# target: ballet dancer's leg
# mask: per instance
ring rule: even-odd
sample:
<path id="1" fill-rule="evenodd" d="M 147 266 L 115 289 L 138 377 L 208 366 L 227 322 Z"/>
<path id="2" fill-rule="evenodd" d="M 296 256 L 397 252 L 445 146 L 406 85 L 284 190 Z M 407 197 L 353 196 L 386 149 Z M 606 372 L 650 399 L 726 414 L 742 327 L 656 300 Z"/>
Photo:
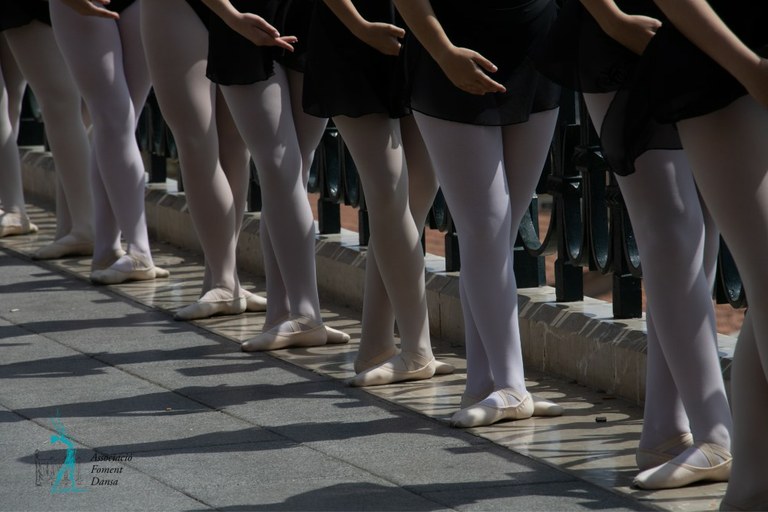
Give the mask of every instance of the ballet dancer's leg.
<path id="1" fill-rule="evenodd" d="M 279 270 L 284 282 L 292 318 L 280 323 L 243 345 L 244 350 L 269 350 L 291 346 L 312 346 L 325 344 L 327 337 L 321 318 L 317 291 L 315 261 L 315 233 L 314 222 L 305 191 L 302 174 L 302 164 L 291 111 L 290 94 L 286 75 L 282 67 L 276 66 L 274 76 L 263 82 L 247 85 L 221 87 L 233 118 L 255 161 L 262 189 L 263 213 L 262 221 L 267 223 Z"/>
<path id="2" fill-rule="evenodd" d="M 768 454 L 768 443 L 763 442 L 768 427 L 768 318 L 764 313 L 768 308 L 768 269 L 765 265 L 768 249 L 768 149 L 762 140 L 768 129 L 768 114 L 748 95 L 719 111 L 678 123 L 680 135 L 702 195 L 735 259 L 745 286 L 749 307 L 746 329 L 742 329 L 733 364 L 733 375 L 738 371 L 739 377 L 732 378 L 731 386 L 733 399 L 734 433 L 732 477 L 724 500 L 728 506 L 746 508 L 768 505 L 768 478 L 763 468 Z"/>
<path id="3" fill-rule="evenodd" d="M 245 143 L 239 133 L 221 92 L 217 86 L 215 103 L 216 115 L 216 122 L 219 144 L 219 161 L 230 187 L 233 199 L 236 225 L 235 229 L 236 243 L 239 238 L 246 206 L 248 190 L 248 182 L 250 170 L 250 154 Z M 253 312 L 262 312 L 266 310 L 267 304 L 266 298 L 251 292 L 241 287 L 240 292 L 245 299 L 246 311 Z M 212 279 L 210 270 L 206 267 L 203 291 L 210 289 Z M 239 278 L 236 272 L 235 278 L 239 286 Z"/>
<path id="4" fill-rule="evenodd" d="M 364 291 L 362 322 L 362 334 L 359 348 L 353 369 L 358 373 L 377 365 L 394 356 L 397 351 L 393 335 L 395 312 L 388 295 L 380 272 L 375 250 L 369 246 L 366 258 L 366 269 Z M 412 116 L 408 116 L 400 120 L 400 125 L 408 172 L 409 207 L 418 232 L 422 233 L 427 215 L 438 188 L 437 179 L 420 133 Z M 442 371 L 442 364 L 435 370 Z"/>
<path id="5" fill-rule="evenodd" d="M 21 177 L 21 166 L 17 144 L 18 128 L 18 112 L 21 101 L 18 93 L 23 92 L 25 83 L 10 52 L 4 52 L 2 63 L 0 67 L 0 208 L 0 237 L 24 234 L 37 231 L 37 227 L 29 221 L 26 210 Z M 3 45 L 6 45 L 4 37 L 0 35 Z M 10 117 L 11 113 L 10 109 L 14 110 L 14 118 Z"/>
<path id="6" fill-rule="evenodd" d="M 303 74 L 293 70 L 286 69 L 290 92 L 291 106 L 298 144 L 302 162 L 302 180 L 306 190 L 310 170 L 315 150 L 319 144 L 327 123 L 327 119 L 315 117 L 304 113 L 301 102 L 303 90 Z M 260 237 L 267 279 L 267 288 L 269 300 L 265 322 L 267 326 L 274 325 L 290 315 L 290 308 L 284 282 L 276 258 L 269 229 L 269 223 L 263 221 L 260 227 Z"/>
<path id="7" fill-rule="evenodd" d="M 0 65 L 4 76 L 8 97 L 8 108 L 9 116 L 13 131 L 14 141 L 18 139 L 20 124 L 20 119 L 24 95 L 27 87 L 27 81 L 23 75 L 4 34 L 0 34 Z"/>
<path id="8" fill-rule="evenodd" d="M 712 261 L 705 269 L 704 252 L 707 241 L 718 237 L 706 234 L 703 212 L 687 159 L 682 151 L 650 150 L 636 160 L 637 172 L 630 176 L 617 177 L 632 221 L 644 272 L 644 283 L 648 299 L 648 369 L 644 425 L 638 455 L 640 469 L 658 466 L 637 476 L 636 484 L 646 488 L 679 487 L 700 479 L 692 475 L 682 479 L 668 477 L 668 472 L 682 463 L 703 468 L 724 462 L 719 455 L 712 460 L 701 449 L 687 446 L 692 442 L 714 444 L 722 455 L 730 451 L 731 418 L 720 367 L 711 290 Z M 613 94 L 585 96 L 596 126 L 600 126 Z M 673 459 L 669 464 L 658 465 L 666 459 Z M 690 429 L 694 440 L 686 435 Z"/>
<path id="9" fill-rule="evenodd" d="M 106 270 L 96 270 L 92 275 L 92 281 L 108 284 L 134 279 L 152 279 L 168 274 L 154 267 L 150 251 L 144 211 L 144 197 L 145 181 L 143 164 L 134 135 L 137 116 L 149 89 L 149 80 L 143 56 L 144 52 L 140 39 L 139 3 L 134 4 L 122 12 L 119 22 L 81 16 L 62 4 L 54 2 L 51 6 L 51 14 L 57 39 L 63 54 L 77 82 L 93 120 L 95 153 L 102 185 L 115 218 L 127 245 L 127 254 L 121 257 Z M 113 240 L 99 240 L 97 235 L 94 250 L 94 261 L 105 260 L 113 249 Z M 95 196 L 102 190 L 96 183 L 94 189 L 95 206 L 104 206 L 105 201 Z M 103 212 L 95 211 L 97 218 Z"/>
<path id="10" fill-rule="evenodd" d="M 205 76 L 207 61 L 207 29 L 189 5 L 183 0 L 165 0 L 164 2 L 144 1 L 141 9 L 142 35 L 155 93 L 164 117 L 174 135 L 178 151 L 186 196 L 194 226 L 205 255 L 206 268 L 210 273 L 210 281 L 197 302 L 179 310 L 175 317 L 180 320 L 190 320 L 209 317 L 218 314 L 239 314 L 245 310 L 245 299 L 241 297 L 236 267 L 236 235 L 237 217 L 231 187 L 220 164 L 215 112 L 215 87 Z"/>
<path id="11" fill-rule="evenodd" d="M 424 262 L 419 231 L 409 207 L 408 177 L 398 121 L 381 114 L 372 114 L 358 118 L 341 117 L 333 118 L 357 166 L 363 188 L 370 217 L 371 245 L 385 289 L 394 310 L 401 338 L 401 352 L 384 362 L 357 375 L 350 383 L 360 386 L 384 384 L 406 380 L 419 380 L 433 377 L 436 367 L 430 343 L 424 279 Z"/>
<path id="12" fill-rule="evenodd" d="M 81 100 L 80 93 L 58 48 L 51 28 L 43 23 L 35 21 L 27 25 L 6 31 L 5 35 L 24 75 L 27 79 L 40 105 L 57 172 L 57 189 L 66 197 L 63 208 L 57 207 L 57 211 L 66 209 L 66 214 L 62 214 L 65 224 L 71 223 L 69 230 L 63 231 L 54 243 L 40 249 L 34 256 L 43 259 L 59 258 L 63 256 L 91 254 L 93 241 L 92 201 L 88 175 L 91 152 L 81 114 Z"/>
<path id="13" fill-rule="evenodd" d="M 517 313 L 517 297 L 510 240 L 513 225 L 519 222 L 519 217 L 512 218 L 511 198 L 504 166 L 506 156 L 501 128 L 470 125 L 441 120 L 416 113 L 416 119 L 432 156 L 441 186 L 456 225 L 462 257 L 462 283 L 466 300 L 465 309 L 470 313 L 470 343 L 475 337 L 471 330 L 474 325 L 482 345 L 494 384 L 494 393 L 475 406 L 459 411 L 451 421 L 458 426 L 474 426 L 493 423 L 504 417 L 515 418 L 530 417 L 533 413 L 533 404 L 525 386 Z M 529 185 L 526 190 L 514 190 L 514 198 L 526 197 L 523 205 L 529 204 L 541 167 L 527 170 Z M 486 408 L 502 406 L 506 414 L 486 414 Z M 469 387 L 474 390 L 472 368 L 468 368 Z M 477 350 L 472 354 L 482 357 L 482 351 Z M 517 182 L 521 184 L 525 178 L 519 175 Z M 486 373 L 481 377 L 487 381 L 487 369 Z"/>

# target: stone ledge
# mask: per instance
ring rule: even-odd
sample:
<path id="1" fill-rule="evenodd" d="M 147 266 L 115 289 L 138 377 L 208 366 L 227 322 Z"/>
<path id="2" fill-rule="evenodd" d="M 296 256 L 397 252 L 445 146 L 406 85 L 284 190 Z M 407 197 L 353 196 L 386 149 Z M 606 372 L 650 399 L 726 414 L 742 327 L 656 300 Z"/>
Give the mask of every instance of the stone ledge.
<path id="1" fill-rule="evenodd" d="M 610 303 L 590 298 L 574 303 L 556 303 L 553 287 L 542 287 L 519 290 L 520 324 L 526 368 L 563 376 L 586 386 L 639 403 L 644 400 L 646 347 L 645 321 L 638 319 L 613 321 Z M 316 250 L 318 285 L 322 299 L 359 311 L 362 305 L 365 257 L 365 249 L 357 245 L 357 234 L 345 231 L 337 235 L 318 235 Z M 151 237 L 200 253 L 200 248 L 188 211 L 184 194 L 176 191 L 175 183 L 169 181 L 167 185 L 149 185 L 146 192 L 146 214 Z M 463 321 L 459 297 L 458 274 L 444 272 L 444 260 L 438 256 L 428 255 L 426 283 L 431 333 L 455 346 L 463 346 Z M 56 197 L 53 159 L 40 148 L 22 148 L 25 193 L 51 205 Z M 245 217 L 238 247 L 238 263 L 243 271 L 263 275 L 263 262 L 259 241 L 259 214 L 248 213 Z M 719 341 L 724 374 L 728 380 L 735 338 L 721 334 Z"/>

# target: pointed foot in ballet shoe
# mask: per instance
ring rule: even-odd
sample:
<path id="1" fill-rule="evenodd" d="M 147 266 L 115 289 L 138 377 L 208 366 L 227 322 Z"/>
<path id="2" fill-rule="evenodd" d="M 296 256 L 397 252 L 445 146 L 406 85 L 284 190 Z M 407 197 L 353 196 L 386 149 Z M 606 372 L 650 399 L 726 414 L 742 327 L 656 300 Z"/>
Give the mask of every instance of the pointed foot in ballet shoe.
<path id="1" fill-rule="evenodd" d="M 132 281 L 140 281 L 151 280 L 159 278 L 166 278 L 170 275 L 167 270 L 147 264 L 139 259 L 131 255 L 125 254 L 109 267 L 102 270 L 96 270 L 91 273 L 90 280 L 95 284 L 112 285 Z"/>
<path id="2" fill-rule="evenodd" d="M 32 256 L 33 259 L 40 260 L 47 260 L 58 259 L 70 256 L 87 256 L 93 254 L 93 243 L 89 241 L 79 242 L 65 242 L 57 240 L 37 250 Z"/>
<path id="3" fill-rule="evenodd" d="M 16 236 L 37 233 L 39 228 L 29 220 L 29 218 L 19 213 L 3 212 L 5 213 L 0 214 L 0 238 L 8 236 Z"/>
<path id="4" fill-rule="evenodd" d="M 242 290 L 242 295 L 246 303 L 246 312 L 265 312 L 267 309 L 267 299 L 261 296 L 246 290 Z"/>
<path id="5" fill-rule="evenodd" d="M 564 415 L 564 409 L 562 406 L 551 401 L 531 394 L 534 408 L 533 413 L 533 417 L 558 417 Z"/>
<path id="6" fill-rule="evenodd" d="M 325 345 L 327 341 L 327 333 L 324 325 L 303 317 L 298 317 L 280 323 L 255 337 L 242 343 L 241 348 L 245 352 L 266 351 L 297 347 L 312 347 Z"/>
<path id="7" fill-rule="evenodd" d="M 448 363 L 435 359 L 435 375 L 449 375 L 455 373 L 455 368 L 452 364 Z"/>
<path id="8" fill-rule="evenodd" d="M 350 335 L 344 332 L 325 325 L 325 329 L 327 334 L 327 344 L 344 344 L 348 343 L 351 339 Z"/>
<path id="9" fill-rule="evenodd" d="M 365 360 L 361 360 L 359 357 L 355 360 L 353 368 L 356 374 L 359 374 L 369 369 L 377 366 L 396 356 L 399 352 L 397 348 L 393 345 L 389 349 L 382 352 L 375 356 Z"/>
<path id="10" fill-rule="evenodd" d="M 466 428 L 490 425 L 503 420 L 518 420 L 532 417 L 534 410 L 533 399 L 529 393 L 521 395 L 510 389 L 503 389 L 493 393 L 484 400 L 471 406 L 461 409 L 453 415 L 450 422 L 453 427 Z"/>
<path id="11" fill-rule="evenodd" d="M 390 384 L 400 382 L 420 380 L 428 379 L 434 376 L 436 364 L 434 358 L 427 360 L 418 356 L 401 353 L 390 358 L 379 365 L 368 369 L 358 374 L 349 381 L 350 385 L 355 387 L 374 386 Z"/>
<path id="12" fill-rule="evenodd" d="M 665 441 L 653 448 L 648 449 L 642 448 L 638 448 L 636 452 L 636 461 L 638 468 L 642 471 L 656 467 L 668 462 L 694 444 L 692 433 L 684 433 Z"/>
<path id="13" fill-rule="evenodd" d="M 533 402 L 533 417 L 556 417 L 564 415 L 564 408 L 558 404 L 535 395 L 531 395 Z M 462 396 L 460 404 L 460 410 L 469 407 L 482 401 L 484 397 L 476 397 L 465 393 Z"/>
<path id="14" fill-rule="evenodd" d="M 642 489 L 652 490 L 680 488 L 696 482 L 708 481 L 717 482 L 727 482 L 730 476 L 732 458 L 730 452 L 720 446 L 710 443 L 696 443 L 677 457 L 659 466 L 643 471 L 637 475 L 633 481 L 634 485 Z M 684 461 L 688 450 L 698 449 L 711 464 L 705 467 L 694 466 L 686 463 L 680 463 L 674 462 L 682 457 Z"/>
<path id="15" fill-rule="evenodd" d="M 175 313 L 174 319 L 180 321 L 187 321 L 207 318 L 222 315 L 237 315 L 243 313 L 246 309 L 246 301 L 245 297 L 240 297 L 234 298 L 229 290 L 217 288 L 209 291 L 194 303 L 182 308 Z"/>
<path id="16" fill-rule="evenodd" d="M 99 260 L 93 259 L 91 263 L 91 272 L 102 270 L 106 270 L 115 263 L 122 257 L 126 255 L 126 252 L 120 249 L 102 257 L 103 258 Z"/>

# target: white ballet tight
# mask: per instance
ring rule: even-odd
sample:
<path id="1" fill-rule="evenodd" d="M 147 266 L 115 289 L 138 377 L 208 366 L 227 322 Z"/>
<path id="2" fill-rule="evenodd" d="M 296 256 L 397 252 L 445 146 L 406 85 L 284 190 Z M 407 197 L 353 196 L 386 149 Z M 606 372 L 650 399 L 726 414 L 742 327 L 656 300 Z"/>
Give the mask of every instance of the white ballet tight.
<path id="1" fill-rule="evenodd" d="M 368 366 L 366 362 L 380 360 L 382 355 L 393 355 L 396 349 L 393 334 L 395 319 L 395 312 L 380 271 L 375 251 L 369 247 L 366 257 L 366 267 L 362 322 L 362 333 L 357 358 L 357 365 Z M 400 127 L 407 166 L 408 191 L 410 211 L 418 232 L 422 234 L 427 216 L 438 188 L 437 178 L 424 143 L 413 116 L 408 116 L 400 119 Z"/>
<path id="2" fill-rule="evenodd" d="M 315 231 L 313 215 L 307 199 L 301 159 L 293 118 L 288 80 L 283 68 L 276 64 L 274 75 L 265 81 L 248 85 L 222 86 L 221 89 L 240 133 L 246 142 L 256 165 L 262 190 L 263 215 L 261 229 L 267 228 L 277 267 L 285 288 L 291 316 L 302 316 L 320 324 L 321 320 L 317 290 L 315 260 Z M 272 308 L 271 278 L 267 275 L 267 294 Z"/>
<path id="3" fill-rule="evenodd" d="M 81 115 L 81 100 L 80 93 L 59 50 L 52 29 L 43 23 L 34 21 L 27 25 L 5 31 L 5 36 L 20 68 L 40 104 L 48 141 L 51 147 L 57 173 L 57 189 L 63 191 L 64 205 L 57 201 L 57 209 L 62 214 L 57 216 L 57 240 L 66 237 L 72 242 L 90 241 L 93 237 L 91 192 L 88 183 L 88 172 L 90 160 L 90 148 Z"/>
<path id="4" fill-rule="evenodd" d="M 306 193 L 310 169 L 314 157 L 314 153 L 324 133 L 328 120 L 308 115 L 303 110 L 302 104 L 303 84 L 303 73 L 285 68 L 288 80 L 293 118 L 302 164 L 302 182 Z M 280 271 L 270 230 L 270 223 L 262 222 L 260 229 L 260 238 L 263 256 L 269 300 L 265 322 L 267 326 L 275 325 L 290 315 L 291 311 L 283 275 Z"/>
<path id="5" fill-rule="evenodd" d="M 150 84 L 140 36 L 140 10 L 138 2 L 123 11 L 119 21 L 81 16 L 59 1 L 50 4 L 54 30 L 59 46 L 84 98 L 93 122 L 93 137 L 95 164 L 92 176 L 95 222 L 94 267 L 112 263 L 120 248 L 120 232 L 126 242 L 128 254 L 148 265 L 152 264 L 144 210 L 145 175 L 141 157 L 134 135 L 137 119 L 148 93 Z"/>
<path id="6" fill-rule="evenodd" d="M 462 260 L 460 288 L 465 327 L 465 344 L 467 352 L 467 396 L 484 397 L 493 391 L 510 388 L 520 394 L 526 394 L 519 328 L 516 283 L 513 266 L 513 243 L 518 225 L 531 200 L 547 155 L 558 112 L 553 110 L 532 115 L 527 123 L 500 127 L 479 126 L 446 121 L 418 113 L 414 114 L 436 169 L 439 181 L 457 229 Z"/>
<path id="7" fill-rule="evenodd" d="M 718 233 L 711 221 L 707 223 L 689 164 L 683 152 L 674 150 L 650 150 L 639 157 L 635 163 L 637 172 L 629 176 L 617 177 L 633 226 L 643 267 L 644 284 L 647 295 L 647 361 L 646 396 L 641 448 L 651 449 L 690 430 L 696 442 L 710 442 L 729 449 L 732 424 L 719 361 L 712 294 Z M 600 127 L 614 94 L 585 94 L 585 99 L 595 126 Z M 709 465 L 701 452 L 693 451 L 684 461 L 701 467 Z"/>
<path id="8" fill-rule="evenodd" d="M 15 60 L 7 45 L 4 36 L 0 34 L 0 96 L 0 208 L 5 212 L 19 214 L 26 218 L 26 212 L 21 175 L 21 166 L 17 144 L 19 116 L 22 97 L 26 83 L 22 76 Z"/>
<path id="9" fill-rule="evenodd" d="M 724 501 L 731 505 L 748 509 L 768 504 L 768 474 L 765 470 L 765 462 L 768 458 L 768 444 L 764 441 L 768 426 L 768 315 L 768 265 L 768 147 L 764 141 L 768 128 L 768 112 L 750 97 L 746 96 L 719 111 L 703 116 L 679 122 L 678 127 L 683 145 L 689 157 L 701 193 L 735 259 L 745 286 L 749 307 L 738 341 L 731 372 L 731 383 L 734 424 L 732 473 Z"/>
<path id="10" fill-rule="evenodd" d="M 373 253 L 380 278 L 393 309 L 399 330 L 404 359 L 415 362 L 421 367 L 433 358 L 430 341 L 424 278 L 424 261 L 421 244 L 420 233 L 409 205 L 409 184 L 399 122 L 381 114 L 371 114 L 356 118 L 339 116 L 333 119 L 343 138 L 358 169 L 368 209 L 371 234 L 368 254 Z M 385 331 L 388 340 L 392 335 L 390 319 L 386 318 L 388 325 L 375 335 L 382 335 Z M 369 336 L 363 323 L 363 338 Z"/>
<path id="11" fill-rule="evenodd" d="M 233 184 L 229 181 L 219 160 L 219 138 L 217 129 L 216 88 L 205 76 L 208 46 L 208 33 L 200 19 L 184 0 L 166 0 L 162 2 L 142 0 L 141 11 L 142 36 L 154 90 L 165 119 L 172 131 L 178 149 L 185 192 L 191 214 L 206 260 L 206 281 L 203 293 L 213 288 L 220 288 L 230 291 L 235 298 L 240 295 L 236 264 L 236 251 L 237 235 L 243 212 L 244 194 L 238 194 L 242 204 L 236 207 L 232 184 L 242 191 L 247 185 L 247 160 L 236 169 L 231 169 Z"/>

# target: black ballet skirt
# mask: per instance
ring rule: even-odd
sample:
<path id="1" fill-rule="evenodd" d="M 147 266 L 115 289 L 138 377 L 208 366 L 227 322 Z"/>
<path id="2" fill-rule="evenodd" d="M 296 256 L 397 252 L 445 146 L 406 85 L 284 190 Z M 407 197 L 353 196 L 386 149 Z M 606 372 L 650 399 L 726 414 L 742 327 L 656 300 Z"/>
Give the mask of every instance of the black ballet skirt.
<path id="1" fill-rule="evenodd" d="M 51 26 L 48 2 L 43 0 L 0 0 L 0 31 L 20 27 L 28 24 L 36 20 Z"/>
<path id="2" fill-rule="evenodd" d="M 306 113 L 319 117 L 347 116 L 358 117 L 370 114 L 386 114 L 393 118 L 407 115 L 407 97 L 404 85 L 404 61 L 399 57 L 385 55 L 361 41 L 351 33 L 322 1 L 316 1 L 310 29 L 303 94 L 303 107 Z M 367 21 L 396 24 L 394 6 L 390 0 L 353 0 L 354 5 Z"/>
<path id="3" fill-rule="evenodd" d="M 298 42 L 293 45 L 295 51 L 278 51 L 277 61 L 287 68 L 301 72 L 305 70 L 310 27 L 314 3 L 313 0 L 283 0 L 278 4 L 274 25 L 283 36 L 297 36 Z"/>
<path id="4" fill-rule="evenodd" d="M 632 123 L 637 113 L 627 113 L 624 91 L 633 83 L 640 61 L 640 57 L 607 35 L 579 0 L 566 0 L 557 19 L 549 33 L 544 44 L 540 46 L 535 56 L 536 67 L 545 75 L 564 87 L 585 93 L 600 93 L 617 92 L 600 130 L 603 149 L 613 171 L 620 175 L 631 174 L 632 168 L 624 164 L 618 165 L 615 159 L 609 155 L 616 151 L 618 135 L 623 133 L 623 126 L 616 127 L 617 122 Z M 677 128 L 672 124 L 655 123 L 632 135 L 636 156 L 650 149 L 681 149 Z M 616 5 L 627 14 L 648 16 L 661 20 L 664 25 L 668 24 L 660 10 L 650 0 L 619 0 Z"/>
<path id="5" fill-rule="evenodd" d="M 193 9 L 201 21 L 208 29 L 209 26 L 211 16 L 215 16 L 201 0 L 186 0 L 187 4 Z"/>
<path id="6" fill-rule="evenodd" d="M 121 12 L 133 4 L 137 0 L 112 0 L 109 4 L 103 7 L 111 11 L 119 13 Z"/>
<path id="7" fill-rule="evenodd" d="M 411 109 L 427 115 L 446 120 L 475 125 L 501 126 L 526 122 L 530 114 L 558 108 L 561 88 L 535 70 L 532 55 L 538 46 L 542 44 L 550 27 L 557 15 L 557 7 L 554 0 L 436 0 L 431 3 L 436 16 L 454 45 L 475 50 L 499 67 L 497 72 L 488 75 L 506 87 L 507 92 L 487 94 L 480 96 L 467 93 L 453 85 L 436 62 L 413 36 L 408 37 L 405 50 L 411 91 Z"/>
<path id="8" fill-rule="evenodd" d="M 210 16 L 209 33 L 209 49 L 206 75 L 212 82 L 222 85 L 246 85 L 268 80 L 274 73 L 274 60 L 277 52 L 271 46 L 257 46 L 230 28 L 220 17 L 213 14 Z M 233 6 L 241 12 L 247 12 L 256 14 L 264 18 L 268 23 L 273 23 L 277 0 L 232 0 Z"/>
<path id="9" fill-rule="evenodd" d="M 743 86 L 723 68 L 688 40 L 670 23 L 666 23 L 659 30 L 640 59 L 633 77 L 628 86 L 619 91 L 604 120 L 602 142 L 605 155 L 612 168 L 621 170 L 624 175 L 634 172 L 634 162 L 647 148 L 649 139 L 661 126 L 708 114 L 723 108 L 748 93 Z M 768 50 L 768 2 L 745 0 L 714 0 L 709 3 L 729 27 L 748 46 L 762 55 Z"/>
<path id="10" fill-rule="evenodd" d="M 637 55 L 607 35 L 579 0 L 565 0 L 558 16 L 551 28 L 543 44 L 539 46 L 534 56 L 537 68 L 545 75 L 562 86 L 572 90 L 587 93 L 605 93 L 619 90 L 633 75 L 639 59 Z M 663 15 L 651 0 L 617 0 L 616 4 L 625 14 L 642 15 L 663 20 Z"/>

